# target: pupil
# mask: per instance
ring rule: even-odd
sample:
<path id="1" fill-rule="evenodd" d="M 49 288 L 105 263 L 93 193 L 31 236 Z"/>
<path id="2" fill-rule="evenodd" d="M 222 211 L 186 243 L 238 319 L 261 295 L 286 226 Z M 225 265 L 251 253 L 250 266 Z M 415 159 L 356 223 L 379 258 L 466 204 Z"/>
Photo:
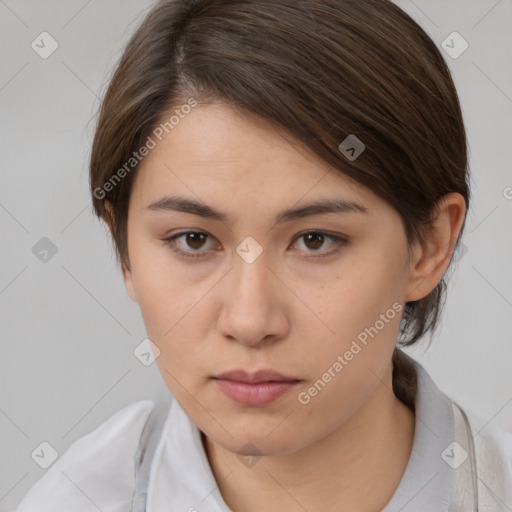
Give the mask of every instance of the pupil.
<path id="1" fill-rule="evenodd" d="M 321 247 L 323 243 L 323 235 L 318 233 L 311 233 L 306 235 L 306 245 L 311 249 L 317 249 Z"/>

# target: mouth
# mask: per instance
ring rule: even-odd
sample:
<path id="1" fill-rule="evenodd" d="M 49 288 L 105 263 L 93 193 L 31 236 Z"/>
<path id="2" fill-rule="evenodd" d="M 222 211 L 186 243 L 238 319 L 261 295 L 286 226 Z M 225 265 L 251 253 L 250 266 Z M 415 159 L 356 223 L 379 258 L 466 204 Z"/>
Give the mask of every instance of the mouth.
<path id="1" fill-rule="evenodd" d="M 287 376 L 270 369 L 263 369 L 253 372 L 251 372 L 241 369 L 227 371 L 212 378 L 217 379 L 228 380 L 252 384 L 256 384 L 268 382 L 288 382 L 301 380 L 294 377 Z"/>
<path id="2" fill-rule="evenodd" d="M 296 378 L 287 376 L 272 370 L 261 370 L 251 373 L 244 370 L 235 370 L 226 372 L 212 378 L 221 390 L 232 400 L 239 404 L 251 407 L 262 407 L 278 399 L 299 384 L 301 380 Z"/>

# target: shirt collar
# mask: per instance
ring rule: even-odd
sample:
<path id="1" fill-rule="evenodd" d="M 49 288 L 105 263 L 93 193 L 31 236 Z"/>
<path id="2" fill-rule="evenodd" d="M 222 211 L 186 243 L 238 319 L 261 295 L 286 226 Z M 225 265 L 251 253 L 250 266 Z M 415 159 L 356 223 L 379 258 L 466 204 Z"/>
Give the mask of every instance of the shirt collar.
<path id="1" fill-rule="evenodd" d="M 415 432 L 412 450 L 409 460 L 401 480 L 394 494 L 382 512 L 416 512 L 420 510 L 434 510 L 438 512 L 448 512 L 453 481 L 453 471 L 446 461 L 442 458 L 442 454 L 454 439 L 454 422 L 452 408 L 450 400 L 436 385 L 422 365 L 403 352 L 401 352 L 414 368 L 417 376 L 417 393 L 415 399 Z"/>
<path id="2" fill-rule="evenodd" d="M 422 365 L 407 355 L 403 353 L 415 370 L 417 377 L 417 393 L 415 399 L 415 433 L 411 455 L 401 480 L 394 494 L 382 512 L 416 512 L 420 510 L 435 510 L 439 512 L 448 512 L 453 476 L 451 469 L 441 456 L 454 437 L 454 420 L 449 398 L 440 391 Z M 200 430 L 189 418 L 175 399 L 173 399 L 152 467 L 147 493 L 147 512 L 158 512 L 162 510 L 177 510 L 192 512 L 206 509 L 212 512 L 232 512 L 222 498 L 202 444 Z"/>
<path id="3" fill-rule="evenodd" d="M 147 512 L 159 512 L 163 510 L 194 512 L 206 510 L 213 512 L 232 512 L 225 503 L 220 493 L 201 441 L 201 433 L 197 426 L 191 421 L 175 399 L 173 399 L 159 445 L 156 451 L 147 490 Z"/>

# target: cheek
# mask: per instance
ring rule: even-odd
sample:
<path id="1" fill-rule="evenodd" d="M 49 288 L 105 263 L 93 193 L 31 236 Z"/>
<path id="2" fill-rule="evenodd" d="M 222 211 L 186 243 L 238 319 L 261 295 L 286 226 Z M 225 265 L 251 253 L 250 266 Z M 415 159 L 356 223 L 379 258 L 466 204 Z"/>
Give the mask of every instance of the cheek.
<path id="1" fill-rule="evenodd" d="M 132 279 L 135 290 L 137 301 L 141 311 L 149 338 L 162 350 L 162 346 L 168 335 L 173 332 L 173 327 L 185 313 L 184 309 L 187 307 L 187 289 L 182 287 L 162 255 L 165 251 L 132 235 L 130 250 L 130 259 L 132 271 Z"/>
<path id="2" fill-rule="evenodd" d="M 318 378 L 321 378 L 320 386 L 326 381 L 333 390 L 340 384 L 339 396 L 344 395 L 347 389 L 351 394 L 355 389 L 364 394 L 364 387 L 375 381 L 375 374 L 380 375 L 390 359 L 398 335 L 403 308 L 402 303 L 403 297 L 404 279 L 401 255 L 391 253 L 380 257 L 365 258 L 363 254 L 357 254 L 344 268 L 345 272 L 337 272 L 328 284 L 323 284 L 314 295 L 309 294 L 313 301 L 312 308 L 322 322 L 318 324 L 324 334 L 308 342 L 308 357 Z M 344 378 L 333 378 L 332 375 L 342 375 Z"/>
<path id="3" fill-rule="evenodd" d="M 353 258 L 345 263 L 329 281 L 318 288 L 315 294 L 307 294 L 307 290 L 302 291 L 314 299 L 314 310 L 318 312 L 319 317 L 333 332 L 330 337 L 334 342 L 344 340 L 344 343 L 354 338 L 361 332 L 373 325 L 380 319 L 382 314 L 386 316 L 385 321 L 386 325 L 398 326 L 401 317 L 397 313 L 398 307 L 396 303 L 403 300 L 405 281 L 400 258 L 386 257 L 365 258 L 355 253 Z"/>
<path id="4" fill-rule="evenodd" d="M 183 401 L 189 400 L 188 392 L 197 393 L 197 377 L 205 374 L 202 359 L 199 354 L 202 347 L 201 342 L 204 337 L 201 324 L 197 317 L 198 309 L 193 306 L 200 300 L 189 290 L 175 286 L 176 281 L 170 280 L 159 272 L 152 270 L 148 267 L 137 276 L 138 280 L 139 304 L 148 336 L 159 349 L 160 353 L 156 360 L 161 376 L 174 397 Z"/>
<path id="5" fill-rule="evenodd" d="M 375 265 L 372 271 L 366 266 L 364 272 L 355 271 L 344 279 L 335 279 L 335 284 L 324 288 L 316 298 L 316 309 L 322 319 L 334 333 L 311 340 L 303 348 L 307 351 L 311 380 L 303 386 L 297 399 L 302 414 L 311 416 L 310 421 L 327 432 L 344 422 L 364 403 L 381 382 L 390 361 L 399 329 L 402 309 L 395 278 L 400 277 L 387 271 L 384 266 Z"/>
<path id="6" fill-rule="evenodd" d="M 207 325 L 204 320 L 204 307 L 208 300 L 207 293 L 212 284 L 199 280 L 192 270 L 179 263 L 173 265 L 172 259 L 165 248 L 157 246 L 151 241 L 137 240 L 136 236 L 132 235 L 132 246 L 130 256 L 132 267 L 132 277 L 136 291 L 138 302 L 149 339 L 159 348 L 160 352 L 156 362 L 164 379 L 173 393 L 179 394 L 179 383 L 187 384 L 194 375 L 200 375 L 205 370 L 200 367 L 201 358 L 199 353 L 205 348 L 201 341 L 207 338 Z"/>

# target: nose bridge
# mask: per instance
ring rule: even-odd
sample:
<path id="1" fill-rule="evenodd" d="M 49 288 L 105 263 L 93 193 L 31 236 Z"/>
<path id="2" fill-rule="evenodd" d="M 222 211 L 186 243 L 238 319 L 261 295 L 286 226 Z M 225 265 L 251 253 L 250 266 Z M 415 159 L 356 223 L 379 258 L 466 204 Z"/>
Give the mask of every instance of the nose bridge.
<path id="1" fill-rule="evenodd" d="M 237 254 L 233 260 L 234 268 L 232 274 L 232 280 L 231 284 L 234 297 L 238 305 L 242 306 L 245 304 L 253 303 L 254 307 L 259 307 L 270 302 L 272 293 L 270 280 L 274 277 L 267 267 L 268 261 L 267 255 L 262 252 L 255 257 L 253 252 L 248 260 L 244 255 L 240 255 L 242 244 L 237 249 Z M 249 254 L 254 250 L 250 247 Z"/>
<path id="2" fill-rule="evenodd" d="M 235 288 L 235 294 L 244 300 L 253 296 L 257 299 L 256 295 L 264 294 L 266 288 L 269 283 L 269 274 L 272 275 L 267 267 L 269 260 L 269 252 L 252 236 L 246 236 L 235 248 L 235 253 L 233 256 L 233 262 L 234 268 L 232 273 L 233 285 Z"/>

